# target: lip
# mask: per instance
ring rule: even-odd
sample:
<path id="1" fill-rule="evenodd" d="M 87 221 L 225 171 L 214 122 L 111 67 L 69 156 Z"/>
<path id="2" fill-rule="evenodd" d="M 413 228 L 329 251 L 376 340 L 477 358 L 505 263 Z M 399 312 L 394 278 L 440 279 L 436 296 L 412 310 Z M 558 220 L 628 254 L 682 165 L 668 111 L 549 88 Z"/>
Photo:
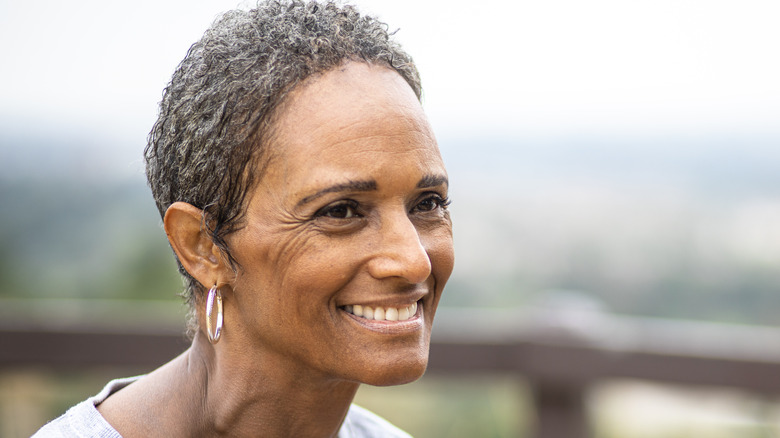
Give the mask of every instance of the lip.
<path id="1" fill-rule="evenodd" d="M 339 306 L 339 311 L 351 321 L 363 328 L 382 334 L 400 334 L 414 332 L 421 330 L 424 325 L 424 300 L 418 300 L 417 311 L 415 315 L 404 321 L 370 320 L 357 316 L 348 312 Z"/>

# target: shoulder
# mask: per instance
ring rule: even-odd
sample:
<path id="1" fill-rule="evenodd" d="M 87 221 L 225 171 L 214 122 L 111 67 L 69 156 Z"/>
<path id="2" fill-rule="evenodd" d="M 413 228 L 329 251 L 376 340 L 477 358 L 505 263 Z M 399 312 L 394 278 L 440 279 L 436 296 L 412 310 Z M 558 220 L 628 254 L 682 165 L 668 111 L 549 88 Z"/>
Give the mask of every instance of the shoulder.
<path id="1" fill-rule="evenodd" d="M 55 438 L 76 437 L 99 438 L 121 438 L 120 434 L 110 426 L 95 407 L 113 393 L 135 381 L 138 377 L 119 379 L 112 381 L 98 394 L 72 407 L 64 414 L 48 423 L 32 436 L 32 438 Z"/>
<path id="2" fill-rule="evenodd" d="M 337 438 L 411 438 L 411 436 L 377 415 L 359 406 L 352 404 L 340 432 Z"/>

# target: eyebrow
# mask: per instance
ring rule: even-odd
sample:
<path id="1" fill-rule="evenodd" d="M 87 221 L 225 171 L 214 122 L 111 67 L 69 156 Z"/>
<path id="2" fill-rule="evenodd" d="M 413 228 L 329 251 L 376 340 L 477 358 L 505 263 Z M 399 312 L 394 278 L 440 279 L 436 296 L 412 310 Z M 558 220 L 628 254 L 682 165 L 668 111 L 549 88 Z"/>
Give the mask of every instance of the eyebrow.
<path id="1" fill-rule="evenodd" d="M 417 183 L 417 188 L 427 188 L 434 187 L 442 185 L 448 186 L 448 178 L 443 175 L 434 175 L 430 174 L 425 176 Z"/>
<path id="2" fill-rule="evenodd" d="M 372 191 L 377 189 L 377 185 L 376 181 L 370 180 L 364 181 L 349 181 L 345 183 L 335 185 L 322 189 L 311 195 L 305 197 L 298 202 L 297 205 L 298 206 L 308 203 L 326 194 L 336 192 L 348 191 L 359 192 Z"/>
<path id="3" fill-rule="evenodd" d="M 303 198 L 297 204 L 298 207 L 313 201 L 329 193 L 348 191 L 353 192 L 363 192 L 377 190 L 377 183 L 373 180 L 366 180 L 362 181 L 351 181 L 327 187 Z M 448 185 L 448 178 L 442 175 L 425 175 L 416 185 L 417 188 L 428 188 L 443 185 Z"/>

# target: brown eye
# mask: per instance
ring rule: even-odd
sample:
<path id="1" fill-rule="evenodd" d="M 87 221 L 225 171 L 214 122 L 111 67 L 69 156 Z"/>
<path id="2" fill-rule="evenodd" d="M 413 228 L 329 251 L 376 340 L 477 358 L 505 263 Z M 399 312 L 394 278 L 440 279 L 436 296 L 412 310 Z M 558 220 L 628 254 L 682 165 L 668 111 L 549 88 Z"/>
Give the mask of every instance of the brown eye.
<path id="1" fill-rule="evenodd" d="M 414 210 L 420 212 L 430 212 L 435 210 L 439 208 L 445 208 L 450 204 L 449 200 L 442 197 L 438 195 L 433 195 L 423 199 L 415 206 Z"/>
<path id="2" fill-rule="evenodd" d="M 338 219 L 348 219 L 358 216 L 356 203 L 351 202 L 343 202 L 325 207 L 317 212 L 316 217 L 326 217 Z"/>

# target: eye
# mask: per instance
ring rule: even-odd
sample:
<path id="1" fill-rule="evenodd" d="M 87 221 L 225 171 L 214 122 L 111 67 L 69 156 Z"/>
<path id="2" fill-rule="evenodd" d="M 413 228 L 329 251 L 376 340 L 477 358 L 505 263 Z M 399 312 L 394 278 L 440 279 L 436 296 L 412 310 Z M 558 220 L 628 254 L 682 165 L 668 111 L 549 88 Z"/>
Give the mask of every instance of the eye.
<path id="1" fill-rule="evenodd" d="M 413 210 L 419 212 L 431 212 L 439 208 L 445 208 L 450 205 L 451 201 L 447 198 L 445 198 L 437 194 L 433 194 L 424 198 L 415 206 Z"/>
<path id="2" fill-rule="evenodd" d="M 324 217 L 338 219 L 349 219 L 358 216 L 357 210 L 358 206 L 356 202 L 350 201 L 344 201 L 329 205 L 319 210 L 315 215 L 315 217 Z"/>

